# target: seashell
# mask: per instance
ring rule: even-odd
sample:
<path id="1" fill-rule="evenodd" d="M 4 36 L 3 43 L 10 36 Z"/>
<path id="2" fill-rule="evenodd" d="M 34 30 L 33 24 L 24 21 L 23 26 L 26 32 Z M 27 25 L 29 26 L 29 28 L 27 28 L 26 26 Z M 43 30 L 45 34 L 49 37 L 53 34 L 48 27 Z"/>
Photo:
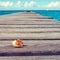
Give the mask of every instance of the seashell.
<path id="1" fill-rule="evenodd" d="M 18 39 L 16 41 L 15 39 L 12 43 L 14 47 L 23 47 L 24 46 L 24 42 L 23 44 L 22 40 Z"/>

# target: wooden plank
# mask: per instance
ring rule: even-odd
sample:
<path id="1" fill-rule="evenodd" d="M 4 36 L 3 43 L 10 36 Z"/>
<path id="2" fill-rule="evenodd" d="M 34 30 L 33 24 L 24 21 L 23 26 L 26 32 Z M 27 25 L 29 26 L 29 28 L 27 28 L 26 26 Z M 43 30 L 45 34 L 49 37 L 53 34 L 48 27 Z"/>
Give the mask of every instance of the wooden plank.
<path id="1" fill-rule="evenodd" d="M 34 41 L 36 42 L 31 41 L 27 41 L 23 42 L 25 43 L 25 46 L 22 48 L 14 48 L 12 45 L 11 41 L 6 41 L 4 42 L 0 41 L 1 45 L 0 47 L 1 49 L 0 48 L 1 53 L 0 51 L 0 56 L 36 56 L 40 55 L 38 56 L 43 55 L 60 55 L 60 50 L 59 45 L 60 47 L 60 41 L 54 41 L 56 40 L 52 41 Z M 28 45 L 28 43 L 29 43 L 29 44 Z M 42 47 L 43 47 L 43 48 L 42 49 Z"/>
<path id="2" fill-rule="evenodd" d="M 60 24 L 60 23 L 53 22 L 55 23 L 51 22 L 27 22 L 29 21 L 25 22 L 8 22 L 4 21 L 6 22 L 0 22 L 0 24 L 9 24 L 7 25 L 12 24 L 29 24 L 27 25 L 32 24 Z"/>
<path id="3" fill-rule="evenodd" d="M 43 21 L 51 22 L 49 21 L 53 22 L 51 21 L 58 22 L 56 20 L 48 19 L 21 19 L 15 18 L 17 19 L 0 19 L 0 23 L 2 21 L 20 21 L 18 22 L 24 21 L 28 21 L 32 22 L 33 21 L 40 21 L 38 22 Z"/>
<path id="4" fill-rule="evenodd" d="M 0 18 L 0 21 L 54 21 L 58 22 L 54 19 L 42 19 L 44 18 L 40 19 L 37 19 L 33 18 L 35 19 L 24 18 L 18 19 L 20 18 L 10 18 L 10 20 L 7 16 L 7 18 Z"/>
<path id="5" fill-rule="evenodd" d="M 7 18 L 20 18 L 20 19 L 24 18 L 27 19 L 25 18 L 34 19 L 50 19 L 52 18 L 44 17 L 32 17 L 34 16 L 30 17 L 31 16 L 27 17 L 28 16 L 24 17 L 25 16 L 21 17 L 20 16 L 18 17 L 13 16 L 11 17 L 4 17 Z"/>
<path id="6" fill-rule="evenodd" d="M 57 33 L 53 32 L 55 33 L 17 33 L 19 34 L 15 33 L 0 33 L 1 37 L 0 35 L 0 39 L 13 39 L 11 38 L 16 39 L 16 38 L 19 39 L 17 38 L 24 39 L 60 39 L 60 33 Z"/>
<path id="7" fill-rule="evenodd" d="M 35 20 L 36 21 L 28 21 L 30 20 L 26 21 L 27 20 L 24 21 L 20 20 L 22 21 L 17 21 L 13 20 L 15 21 L 11 21 L 7 20 L 9 21 L 0 21 L 0 23 L 4 23 L 2 22 L 6 23 L 6 22 L 10 23 L 8 22 L 13 23 L 11 22 L 16 23 L 14 22 L 19 23 L 23 23 L 27 22 L 28 23 L 33 23 L 31 22 L 36 23 L 38 23 L 38 25 L 40 21 L 40 23 L 44 22 L 47 23 L 45 22 L 49 23 L 53 23 L 54 21 L 53 20 L 51 21 L 47 20 L 49 21 L 42 21 L 44 20 L 39 21 Z M 55 21 L 55 23 L 56 23 L 56 22 Z"/>
<path id="8" fill-rule="evenodd" d="M 60 28 L 60 25 L 47 25 L 49 26 L 45 25 L 0 25 L 0 28 Z"/>
<path id="9" fill-rule="evenodd" d="M 53 31 L 60 31 L 60 28 L 0 28 L 0 32 L 5 32 L 3 31 L 8 32 L 8 31 L 11 32 L 40 32 Z"/>
<path id="10" fill-rule="evenodd" d="M 48 55 L 50 56 L 46 55 L 48 56 L 44 55 L 42 56 L 3 56 L 5 57 L 1 56 L 0 59 L 1 60 L 59 60 L 60 59 L 60 55 Z"/>

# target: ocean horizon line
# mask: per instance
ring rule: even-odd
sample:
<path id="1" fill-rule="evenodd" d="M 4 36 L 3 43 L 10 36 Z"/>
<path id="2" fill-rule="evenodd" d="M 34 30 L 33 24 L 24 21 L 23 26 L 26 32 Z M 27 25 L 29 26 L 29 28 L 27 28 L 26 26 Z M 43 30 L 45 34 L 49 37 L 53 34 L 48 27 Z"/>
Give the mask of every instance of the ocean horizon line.
<path id="1" fill-rule="evenodd" d="M 11 14 L 15 13 L 20 12 L 30 11 L 35 12 L 44 16 L 52 17 L 53 18 L 57 20 L 58 21 L 60 21 L 60 10 L 0 10 L 0 16 L 3 15 Z"/>

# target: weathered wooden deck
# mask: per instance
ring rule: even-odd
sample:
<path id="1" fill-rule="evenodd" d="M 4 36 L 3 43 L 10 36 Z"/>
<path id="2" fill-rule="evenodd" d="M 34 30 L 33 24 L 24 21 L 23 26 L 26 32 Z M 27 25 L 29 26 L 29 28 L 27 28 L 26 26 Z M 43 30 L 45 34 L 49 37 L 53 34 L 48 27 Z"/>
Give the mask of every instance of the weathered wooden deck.
<path id="1" fill-rule="evenodd" d="M 25 45 L 24 47 L 20 48 L 16 48 L 12 46 L 12 41 L 4 41 L 6 42 L 2 41 L 4 42 L 0 41 L 0 49 L 1 47 L 0 52 L 0 56 L 34 56 L 47 55 L 60 55 L 60 41 L 58 40 L 57 42 L 55 39 L 55 43 L 53 39 L 53 41 L 47 40 L 46 41 L 42 40 L 43 41 L 37 40 L 39 41 L 35 40 L 36 41 L 28 40 L 30 41 L 25 40 L 27 41 L 23 41 Z"/>
<path id="2" fill-rule="evenodd" d="M 17 13 L 9 15 L 5 15 L 0 17 L 0 39 L 18 39 L 16 38 L 25 39 L 58 39 L 56 38 L 60 39 L 60 32 L 59 34 L 60 30 L 60 23 L 55 20 L 45 16 L 43 16 L 33 12 L 20 12 L 22 13 Z"/>
<path id="3" fill-rule="evenodd" d="M 14 48 L 12 45 L 12 41 L 11 40 L 9 41 L 0 41 L 0 60 L 59 60 L 60 58 L 60 41 L 58 40 L 51 40 L 53 41 L 49 40 L 34 40 L 36 41 L 32 40 L 28 40 L 30 41 L 24 40 L 23 41 L 25 45 L 23 48 Z"/>
<path id="4" fill-rule="evenodd" d="M 50 60 L 50 59 L 54 60 L 58 60 L 60 57 L 56 56 L 55 58 L 55 55 L 60 55 L 60 22 L 56 21 L 56 20 L 49 17 L 43 16 L 38 14 L 34 12 L 20 12 L 22 13 L 17 13 L 8 15 L 0 16 L 0 59 L 2 60 L 6 59 L 4 60 L 18 60 L 16 59 L 21 60 L 19 59 L 24 60 Z M 22 48 L 14 48 L 12 45 L 12 41 L 15 39 L 19 39 L 17 38 L 22 39 L 23 39 L 23 40 L 25 44 L 26 45 Z M 49 54 L 50 56 L 51 57 L 47 57 Z M 51 55 L 54 55 L 53 58 Z"/>

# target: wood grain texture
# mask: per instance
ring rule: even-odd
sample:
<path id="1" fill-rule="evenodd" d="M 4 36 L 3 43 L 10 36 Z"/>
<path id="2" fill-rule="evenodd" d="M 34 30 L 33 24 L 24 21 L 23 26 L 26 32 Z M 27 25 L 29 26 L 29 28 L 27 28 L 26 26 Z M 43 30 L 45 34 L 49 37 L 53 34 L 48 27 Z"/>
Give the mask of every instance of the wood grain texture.
<path id="1" fill-rule="evenodd" d="M 9 15 L 0 16 L 0 39 L 13 39 L 14 37 L 14 39 L 18 38 L 25 39 L 60 39 L 60 22 L 56 21 L 57 20 L 50 18 L 52 17 L 43 16 L 34 12 L 21 12 L 21 13 L 7 14 Z"/>
<path id="2" fill-rule="evenodd" d="M 21 48 L 16 48 L 12 46 L 12 41 L 3 41 L 5 42 L 1 41 L 0 42 L 0 49 L 1 47 L 0 52 L 0 56 L 35 56 L 48 55 L 60 55 L 60 47 L 59 49 L 60 45 L 60 41 L 59 40 L 55 41 L 57 40 L 51 41 L 52 40 L 44 41 L 45 40 L 41 41 L 43 40 L 39 41 L 35 40 L 37 41 L 28 40 L 30 41 L 23 41 L 25 46 Z"/>

